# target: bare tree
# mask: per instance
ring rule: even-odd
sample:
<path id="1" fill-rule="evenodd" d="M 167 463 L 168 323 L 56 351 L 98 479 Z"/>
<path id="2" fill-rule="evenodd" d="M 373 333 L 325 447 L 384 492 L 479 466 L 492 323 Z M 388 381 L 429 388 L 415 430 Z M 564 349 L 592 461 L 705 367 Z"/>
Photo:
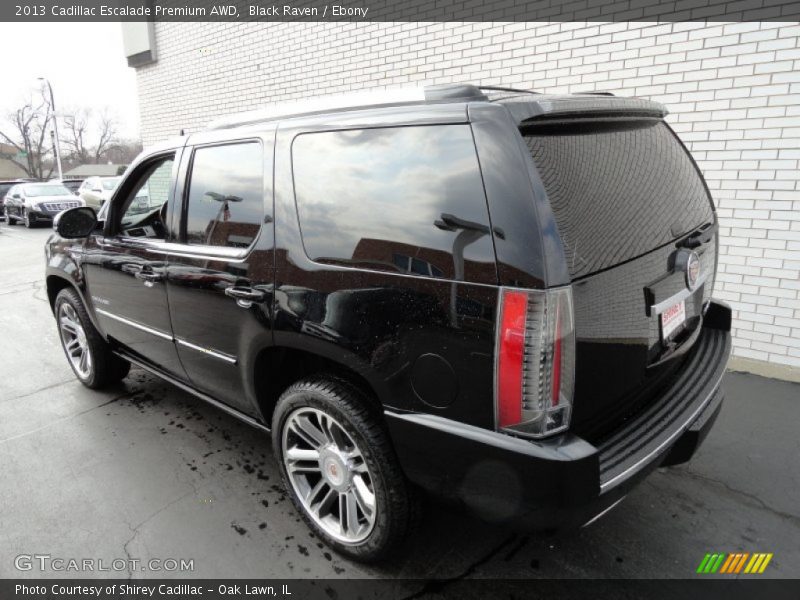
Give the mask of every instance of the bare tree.
<path id="1" fill-rule="evenodd" d="M 125 165 L 130 164 L 143 149 L 142 144 L 140 140 L 123 139 L 119 139 L 111 145 L 105 155 L 105 157 L 108 161 L 116 164 Z"/>
<path id="2" fill-rule="evenodd" d="M 117 137 L 117 124 L 115 119 L 109 113 L 107 109 L 99 114 L 98 125 L 98 134 L 97 143 L 94 149 L 94 159 L 96 163 L 100 161 L 101 157 L 108 151 Z"/>
<path id="3" fill-rule="evenodd" d="M 90 151 L 87 147 L 87 139 L 89 136 L 89 129 L 90 111 L 87 109 L 76 109 L 69 111 L 65 115 L 63 120 L 64 124 L 63 128 L 64 132 L 62 135 L 63 142 L 67 149 L 66 157 L 69 162 L 75 164 L 84 164 L 89 162 Z"/>
<path id="4" fill-rule="evenodd" d="M 117 135 L 117 121 L 106 109 L 98 113 L 88 108 L 79 108 L 66 111 L 64 118 L 64 143 L 68 149 L 68 157 L 70 162 L 75 164 L 98 163 L 106 159 L 106 154 L 116 145 Z"/>
<path id="5" fill-rule="evenodd" d="M 17 150 L 18 154 L 23 155 L 20 160 L 14 160 L 26 173 L 30 177 L 40 179 L 46 179 L 51 176 L 53 169 L 52 161 L 48 165 L 46 159 L 52 150 L 51 143 L 48 133 L 53 116 L 50 104 L 42 91 L 32 93 L 30 97 L 21 107 L 7 115 L 8 126 L 0 130 L 0 137 Z"/>

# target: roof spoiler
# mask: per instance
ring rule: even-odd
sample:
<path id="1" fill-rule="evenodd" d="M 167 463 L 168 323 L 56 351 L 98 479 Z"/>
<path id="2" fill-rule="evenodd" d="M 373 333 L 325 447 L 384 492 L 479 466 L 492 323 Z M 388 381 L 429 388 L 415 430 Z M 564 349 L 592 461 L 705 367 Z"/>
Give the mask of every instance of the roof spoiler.
<path id="1" fill-rule="evenodd" d="M 513 101 L 502 102 L 520 126 L 529 123 L 548 120 L 615 117 L 663 119 L 668 113 L 667 107 L 659 103 L 641 98 L 621 98 L 603 94 L 594 95 L 542 97 L 525 98 L 524 102 L 516 97 Z"/>

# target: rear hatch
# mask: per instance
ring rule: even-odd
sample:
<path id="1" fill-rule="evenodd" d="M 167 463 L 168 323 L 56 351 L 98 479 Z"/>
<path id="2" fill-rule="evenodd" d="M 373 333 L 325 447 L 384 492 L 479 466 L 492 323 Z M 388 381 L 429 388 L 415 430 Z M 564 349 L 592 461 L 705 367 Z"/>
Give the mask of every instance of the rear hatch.
<path id="1" fill-rule="evenodd" d="M 665 112 L 662 106 L 644 101 L 602 97 L 574 97 L 547 103 L 539 100 L 526 118 L 524 109 L 516 105 L 521 132 L 544 187 L 563 242 L 574 294 L 576 345 L 576 374 L 572 430 L 596 443 L 651 403 L 699 336 L 704 304 L 710 296 L 716 264 L 716 221 L 708 190 L 693 160 L 663 119 Z M 688 285 L 687 269 L 694 272 L 699 258 L 698 282 Z"/>

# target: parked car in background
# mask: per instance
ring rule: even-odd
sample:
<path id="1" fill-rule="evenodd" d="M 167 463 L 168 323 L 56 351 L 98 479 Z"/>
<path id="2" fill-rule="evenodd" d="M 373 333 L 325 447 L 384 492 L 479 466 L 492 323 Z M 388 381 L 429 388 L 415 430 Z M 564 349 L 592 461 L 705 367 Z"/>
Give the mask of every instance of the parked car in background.
<path id="1" fill-rule="evenodd" d="M 8 224 L 13 225 L 18 221 L 23 222 L 29 228 L 41 223 L 49 223 L 59 213 L 67 209 L 86 205 L 83 201 L 72 193 L 62 183 L 43 182 L 41 183 L 22 183 L 13 186 L 6 195 L 4 206 L 4 215 Z"/>
<path id="2" fill-rule="evenodd" d="M 120 181 L 121 177 L 100 177 L 94 176 L 86 179 L 81 185 L 79 189 L 78 194 L 83 200 L 86 206 L 98 209 L 110 198 Z"/>
<path id="3" fill-rule="evenodd" d="M 78 196 L 80 188 L 84 181 L 84 179 L 63 179 L 59 181 L 73 193 Z"/>
<path id="4" fill-rule="evenodd" d="M 23 182 L 26 180 L 17 179 L 12 180 L 0 180 L 0 217 L 5 218 L 4 207 L 4 203 L 5 197 L 11 188 L 15 185 Z"/>
<path id="5" fill-rule="evenodd" d="M 710 194 L 697 165 L 665 120 L 666 107 L 643 99 L 595 95 L 554 96 L 514 90 L 452 85 L 431 87 L 368 106 L 347 98 L 325 110 L 313 101 L 305 114 L 298 103 L 216 122 L 210 129 L 151 148 L 131 165 L 100 224 L 92 209 L 64 211 L 45 247 L 47 292 L 68 362 L 82 384 L 96 389 L 122 379 L 134 363 L 265 432 L 269 432 L 287 493 L 316 536 L 342 554 L 365 561 L 385 558 L 413 530 L 419 488 L 496 523 L 548 531 L 586 526 L 615 506 L 654 469 L 690 461 L 721 411 L 723 377 L 731 346 L 731 310 L 711 297 L 717 268 L 718 220 Z"/>

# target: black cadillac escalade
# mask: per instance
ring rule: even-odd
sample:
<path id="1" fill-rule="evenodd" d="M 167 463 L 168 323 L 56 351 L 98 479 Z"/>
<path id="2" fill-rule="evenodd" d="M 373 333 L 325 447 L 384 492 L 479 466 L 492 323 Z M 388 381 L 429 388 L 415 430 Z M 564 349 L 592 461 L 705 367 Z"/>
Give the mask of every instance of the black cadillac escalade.
<path id="1" fill-rule="evenodd" d="M 129 168 L 100 221 L 90 207 L 62 212 L 46 248 L 47 288 L 67 358 L 80 381 L 94 389 L 125 377 L 132 363 L 271 434 L 275 454 L 291 497 L 312 529 L 338 552 L 366 561 L 385 557 L 411 531 L 419 489 L 494 521 L 550 531 L 587 524 L 615 505 L 652 469 L 688 461 L 710 429 L 722 405 L 720 384 L 730 350 L 730 309 L 711 298 L 717 261 L 717 222 L 711 196 L 692 158 L 664 120 L 666 109 L 657 103 L 602 94 L 552 96 L 517 90 L 455 85 L 428 87 L 377 98 L 301 103 L 219 120 L 208 129 L 146 151 Z"/>

